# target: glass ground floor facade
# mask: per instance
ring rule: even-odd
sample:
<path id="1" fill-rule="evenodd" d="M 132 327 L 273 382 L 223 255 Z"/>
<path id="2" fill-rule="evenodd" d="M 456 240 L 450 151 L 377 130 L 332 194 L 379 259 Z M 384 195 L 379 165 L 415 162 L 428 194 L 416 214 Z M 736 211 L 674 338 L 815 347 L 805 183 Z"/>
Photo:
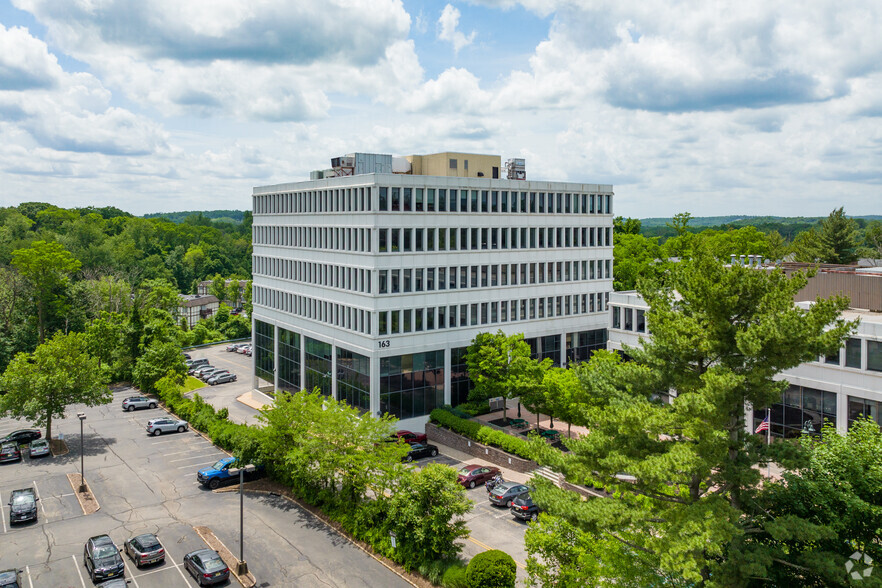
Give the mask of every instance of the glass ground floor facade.
<path id="1" fill-rule="evenodd" d="M 782 402 L 771 405 L 771 436 L 781 438 L 798 438 L 803 432 L 818 436 L 825 421 L 835 426 L 837 421 L 837 393 L 802 386 L 790 385 L 782 395 Z M 755 431 L 767 414 L 767 410 L 763 408 L 753 410 L 753 430 Z"/>
<path id="2" fill-rule="evenodd" d="M 327 341 L 255 318 L 254 333 L 255 377 L 274 384 L 276 390 L 294 392 L 302 389 L 315 390 L 349 404 L 361 411 L 392 415 L 399 419 L 425 417 L 435 408 L 448 404 L 455 406 L 466 402 L 473 385 L 468 373 L 466 358 L 468 347 L 439 348 L 415 353 L 382 356 L 348 348 L 338 341 Z M 606 347 L 606 329 L 551 335 L 529 339 L 534 357 L 552 359 L 555 365 L 583 361 L 596 349 Z"/>

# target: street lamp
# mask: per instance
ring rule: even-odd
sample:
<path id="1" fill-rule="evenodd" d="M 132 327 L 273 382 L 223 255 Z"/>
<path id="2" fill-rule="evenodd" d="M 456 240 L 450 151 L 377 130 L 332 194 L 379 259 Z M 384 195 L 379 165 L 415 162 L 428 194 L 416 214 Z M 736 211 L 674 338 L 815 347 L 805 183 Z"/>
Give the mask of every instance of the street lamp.
<path id="1" fill-rule="evenodd" d="M 248 573 L 248 569 L 247 564 L 244 559 L 244 502 L 243 485 L 245 472 L 251 473 L 257 468 L 250 464 L 239 468 L 239 484 L 240 506 L 240 555 L 237 566 L 237 575 L 241 576 Z"/>
<path id="2" fill-rule="evenodd" d="M 84 434 L 84 422 L 86 419 L 86 415 L 81 412 L 76 414 L 80 421 L 81 427 L 81 434 L 80 438 L 81 444 L 81 478 L 79 490 L 82 493 L 86 491 L 86 486 L 84 476 L 84 440 L 83 442 Z"/>

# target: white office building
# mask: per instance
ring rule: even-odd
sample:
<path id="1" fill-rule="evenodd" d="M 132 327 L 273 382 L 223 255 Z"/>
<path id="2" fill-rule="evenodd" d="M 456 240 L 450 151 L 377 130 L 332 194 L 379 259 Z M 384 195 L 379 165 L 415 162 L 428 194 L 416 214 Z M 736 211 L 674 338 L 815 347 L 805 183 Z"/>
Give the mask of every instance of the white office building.
<path id="1" fill-rule="evenodd" d="M 388 413 L 402 419 L 402 428 L 421 429 L 433 407 L 466 401 L 469 385 L 463 353 L 478 332 L 523 333 L 538 357 L 551 357 L 557 365 L 587 359 L 593 349 L 606 348 L 607 302 L 612 286 L 613 191 L 610 185 L 499 179 L 499 157 L 442 152 L 431 156 L 410 156 L 407 166 L 391 165 L 391 156 L 355 154 L 344 173 L 314 172 L 314 180 L 254 188 L 253 195 L 253 305 L 255 388 L 266 391 L 318 389 L 374 415 Z M 413 171 L 447 169 L 447 175 L 418 175 Z M 513 177 L 524 177 L 523 160 L 516 160 L 520 167 L 508 173 Z M 360 174 L 363 160 L 373 172 Z M 394 167 L 410 173 L 391 173 Z"/>
<path id="2" fill-rule="evenodd" d="M 798 437 L 802 432 L 819 433 L 825 419 L 835 424 L 840 433 L 846 432 L 854 420 L 861 416 L 871 417 L 881 425 L 880 409 L 882 405 L 882 272 L 830 266 L 822 269 L 797 296 L 796 304 L 806 309 L 817 296 L 849 295 L 852 307 L 841 315 L 847 321 L 860 320 L 857 328 L 838 352 L 784 371 L 779 377 L 789 383 L 780 402 L 771 406 L 771 436 L 786 438 Z M 624 352 L 627 347 L 638 347 L 642 338 L 651 337 L 651 327 L 644 318 L 649 306 L 636 291 L 611 293 L 609 303 L 608 349 Z M 764 406 L 752 411 L 748 410 L 747 428 L 752 432 L 767 414 Z M 785 264 L 785 272 L 790 273 L 804 267 L 799 264 Z"/>

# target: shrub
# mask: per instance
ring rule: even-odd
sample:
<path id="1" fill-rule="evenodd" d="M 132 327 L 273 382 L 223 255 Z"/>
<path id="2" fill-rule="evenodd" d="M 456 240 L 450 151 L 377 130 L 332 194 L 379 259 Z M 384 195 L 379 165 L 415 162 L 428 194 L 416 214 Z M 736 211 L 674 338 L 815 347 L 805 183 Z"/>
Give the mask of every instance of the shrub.
<path id="1" fill-rule="evenodd" d="M 478 554 L 470 561 L 466 569 L 466 576 L 468 588 L 514 588 L 516 580 L 516 564 L 511 556 L 501 550 L 490 550 Z"/>
<path id="2" fill-rule="evenodd" d="M 457 560 L 449 566 L 443 573 L 440 583 L 443 588 L 468 588 L 468 583 L 466 575 L 466 566 Z"/>
<path id="3" fill-rule="evenodd" d="M 459 418 L 447 410 L 440 408 L 432 411 L 430 416 L 431 421 L 480 443 L 496 447 L 513 454 L 528 459 L 532 459 L 528 441 L 489 427 L 482 425 L 475 421 Z"/>
<path id="4" fill-rule="evenodd" d="M 478 401 L 471 401 L 458 405 L 453 411 L 472 416 L 476 416 L 489 413 L 491 410 L 487 400 L 482 400 Z"/>

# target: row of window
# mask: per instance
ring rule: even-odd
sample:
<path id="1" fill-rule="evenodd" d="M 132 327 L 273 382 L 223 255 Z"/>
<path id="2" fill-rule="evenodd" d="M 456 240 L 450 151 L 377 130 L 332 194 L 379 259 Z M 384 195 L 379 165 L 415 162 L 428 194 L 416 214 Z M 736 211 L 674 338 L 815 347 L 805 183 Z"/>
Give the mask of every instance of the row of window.
<path id="1" fill-rule="evenodd" d="M 370 312 L 350 306 L 276 290 L 254 285 L 253 290 L 253 304 L 278 310 L 355 332 L 370 335 L 371 331 L 371 321 Z"/>
<path id="2" fill-rule="evenodd" d="M 355 252 L 371 252 L 371 228 L 334 227 L 296 226 L 261 226 L 252 227 L 252 240 L 253 244 Z"/>
<path id="3" fill-rule="evenodd" d="M 782 401 L 771 406 L 770 433 L 772 437 L 797 438 L 804 433 L 809 434 L 819 434 L 825 420 L 835 425 L 837 416 L 837 400 L 836 393 L 801 386 L 791 385 L 782 393 Z M 754 431 L 766 416 L 766 409 L 757 409 L 753 411 Z"/>
<path id="4" fill-rule="evenodd" d="M 568 248 L 573 247 L 612 247 L 612 231 L 610 227 L 489 227 L 485 228 L 378 228 L 378 252 L 388 252 L 459 251 L 474 250 Z"/>
<path id="5" fill-rule="evenodd" d="M 253 256 L 253 275 L 261 275 L 280 278 L 306 284 L 324 286 L 364 293 L 371 293 L 371 275 L 370 270 L 338 265 L 326 264 L 260 256 Z"/>
<path id="6" fill-rule="evenodd" d="M 821 358 L 824 363 L 856 369 L 864 369 L 863 364 L 864 357 L 863 356 L 862 339 L 858 338 L 848 338 L 843 349 L 843 353 L 837 352 L 828 356 Z M 866 370 L 871 371 L 882 372 L 882 341 L 878 341 L 866 339 Z"/>
<path id="7" fill-rule="evenodd" d="M 531 320 L 591 313 L 603 311 L 609 294 L 604 292 L 582 294 L 497 301 L 423 308 L 382 311 L 378 313 L 378 334 L 382 336 L 449 328 L 482 326 L 508 322 Z"/>
<path id="8" fill-rule="evenodd" d="M 612 214 L 612 194 L 591 194 L 496 190 L 415 188 L 405 187 L 379 187 L 378 211 L 395 212 L 442 212 L 487 213 L 592 214 Z"/>
<path id="9" fill-rule="evenodd" d="M 612 194 L 562 193 L 556 192 L 461 189 L 449 189 L 398 187 L 380 187 L 375 191 L 368 187 L 349 187 L 258 195 L 253 196 L 253 214 L 299 214 L 341 212 L 368 212 L 372 210 L 373 194 L 377 195 L 377 210 L 384 212 L 450 212 L 473 213 L 528 213 L 551 214 L 612 214 Z"/>
<path id="10" fill-rule="evenodd" d="M 391 294 L 456 289 L 525 285 L 612 278 L 612 262 L 608 260 L 592 260 L 460 266 L 379 270 L 378 294 Z"/>
<path id="11" fill-rule="evenodd" d="M 625 307 L 611 306 L 612 320 L 612 328 L 642 333 L 646 332 L 645 310 Z"/>
<path id="12" fill-rule="evenodd" d="M 341 188 L 258 195 L 253 196 L 253 208 L 254 214 L 272 214 L 326 212 L 355 212 L 371 210 L 371 187 L 366 187 Z"/>

